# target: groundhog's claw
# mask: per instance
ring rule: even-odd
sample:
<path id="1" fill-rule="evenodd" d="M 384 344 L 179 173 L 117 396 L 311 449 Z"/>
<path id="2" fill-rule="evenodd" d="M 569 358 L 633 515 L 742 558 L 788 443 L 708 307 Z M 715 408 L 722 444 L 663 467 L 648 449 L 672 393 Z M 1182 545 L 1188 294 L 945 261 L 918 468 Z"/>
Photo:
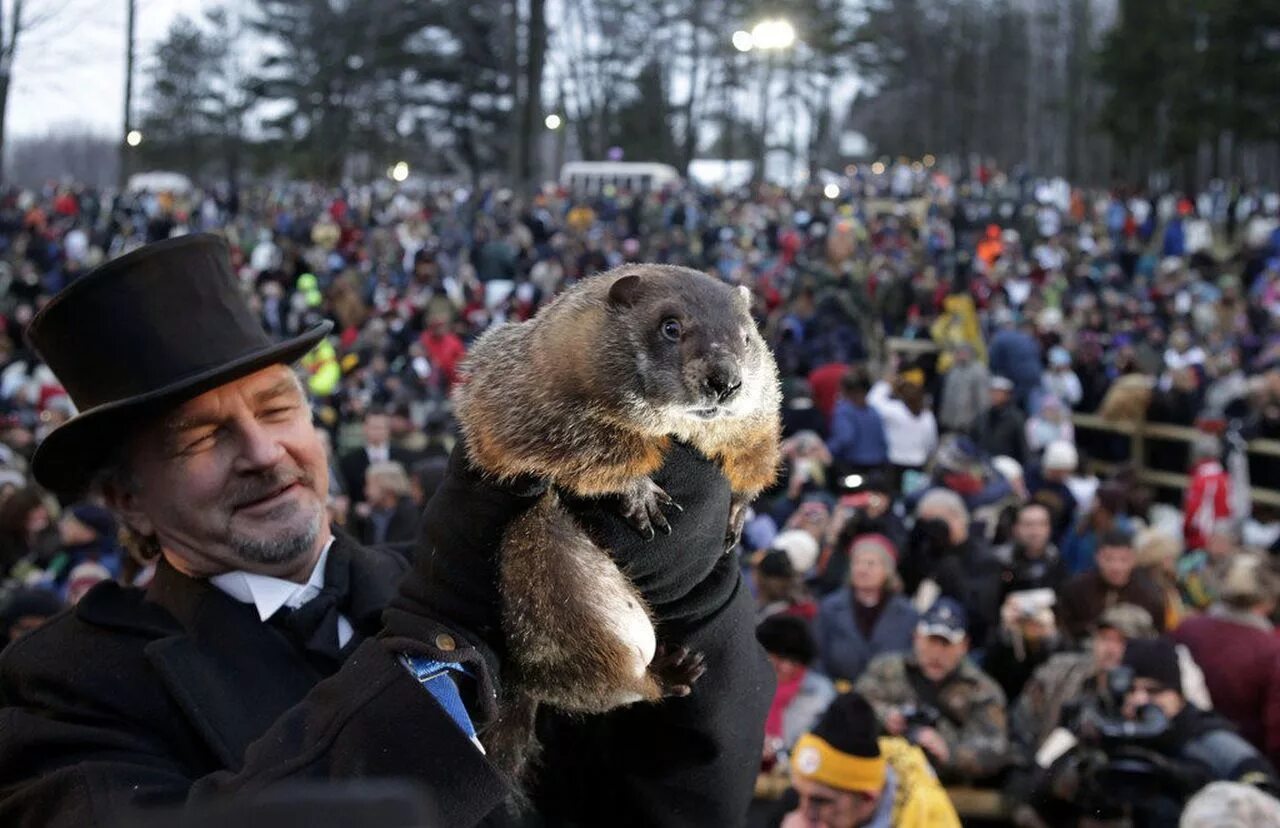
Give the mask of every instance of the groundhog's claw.
<path id="1" fill-rule="evenodd" d="M 655 537 L 655 528 L 668 535 L 671 531 L 670 525 L 662 510 L 664 506 L 681 509 L 666 492 L 647 478 L 644 478 L 628 491 L 620 495 L 623 515 L 633 527 L 648 539 Z"/>
<path id="2" fill-rule="evenodd" d="M 649 669 L 660 685 L 664 696 L 684 697 L 691 693 L 693 684 L 706 672 L 705 657 L 700 653 L 691 651 L 683 647 L 671 647 L 660 644 Z"/>
<path id="3" fill-rule="evenodd" d="M 748 502 L 736 500 L 732 504 L 724 542 L 724 549 L 726 553 L 732 551 L 740 542 L 746 519 Z"/>

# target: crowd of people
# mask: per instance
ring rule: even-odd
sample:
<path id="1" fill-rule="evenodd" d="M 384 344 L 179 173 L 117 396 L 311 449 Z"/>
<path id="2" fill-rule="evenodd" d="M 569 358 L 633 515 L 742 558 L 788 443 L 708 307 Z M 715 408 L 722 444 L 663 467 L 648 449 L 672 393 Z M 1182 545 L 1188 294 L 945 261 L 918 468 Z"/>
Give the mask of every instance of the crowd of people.
<path id="1" fill-rule="evenodd" d="M 1114 815 L 1166 825 L 1199 790 L 1241 796 L 1228 782 L 1280 793 L 1280 641 L 1274 629 L 1280 586 L 1271 558 L 1280 547 L 1280 522 L 1250 490 L 1274 487 L 1275 472 L 1244 450 L 1247 440 L 1280 437 L 1280 195 L 1222 185 L 1195 196 L 1089 191 L 986 171 L 962 183 L 926 173 L 904 188 L 900 176 L 851 172 L 836 199 L 818 188 L 574 193 L 549 186 L 528 199 L 499 188 L 476 191 L 294 185 L 113 195 L 62 184 L 0 196 L 0 558 L 4 641 L 19 637 L 105 579 L 144 585 L 152 571 L 124 551 L 116 517 L 87 491 L 56 498 L 32 484 L 26 463 L 41 438 L 76 414 L 66 394 L 24 341 L 24 327 L 51 296 L 97 264 L 147 242 L 204 229 L 226 235 L 243 291 L 271 336 L 289 338 L 328 318 L 336 328 L 299 366 L 330 449 L 330 521 L 366 545 L 410 544 L 457 441 L 449 398 L 470 342 L 492 325 L 527 319 L 566 285 L 629 261 L 686 265 L 747 287 L 783 378 L 783 465 L 777 485 L 753 505 L 738 554 L 760 607 L 758 636 L 779 682 L 762 745 L 760 818 L 782 822 L 838 795 L 868 792 L 837 773 L 807 770 L 802 755 L 854 769 L 883 748 L 904 785 L 916 760 L 943 784 L 1000 788 L 1020 825 L 1056 825 Z M 1072 413 L 1195 427 L 1199 436 L 1189 443 L 1149 443 L 1151 457 L 1131 458 L 1129 437 L 1074 427 Z M 1186 491 L 1152 490 L 1138 473 L 1141 465 L 1187 474 Z M 763 795 L 792 787 L 778 802 Z"/>

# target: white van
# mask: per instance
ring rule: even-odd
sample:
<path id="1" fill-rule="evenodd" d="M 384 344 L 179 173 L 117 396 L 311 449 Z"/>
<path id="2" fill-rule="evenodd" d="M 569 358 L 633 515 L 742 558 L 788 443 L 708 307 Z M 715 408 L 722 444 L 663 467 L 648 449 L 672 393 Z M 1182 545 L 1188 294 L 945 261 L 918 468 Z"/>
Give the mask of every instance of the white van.
<path id="1" fill-rule="evenodd" d="M 598 194 L 607 186 L 632 192 L 646 192 L 660 189 L 666 185 L 678 182 L 680 178 L 678 171 L 672 166 L 659 163 L 629 162 L 569 162 L 563 166 L 560 175 L 560 183 L 576 194 Z"/>

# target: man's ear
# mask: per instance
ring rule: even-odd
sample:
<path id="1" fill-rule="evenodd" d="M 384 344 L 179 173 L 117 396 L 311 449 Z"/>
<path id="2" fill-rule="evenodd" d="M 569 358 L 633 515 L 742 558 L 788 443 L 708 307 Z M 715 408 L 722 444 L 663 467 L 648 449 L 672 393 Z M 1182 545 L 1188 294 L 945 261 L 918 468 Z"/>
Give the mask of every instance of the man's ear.
<path id="1" fill-rule="evenodd" d="M 125 527 L 137 535 L 148 536 L 153 534 L 154 527 L 149 517 L 141 508 L 136 488 L 122 486 L 116 480 L 103 485 L 103 494 L 109 508 L 119 516 Z"/>

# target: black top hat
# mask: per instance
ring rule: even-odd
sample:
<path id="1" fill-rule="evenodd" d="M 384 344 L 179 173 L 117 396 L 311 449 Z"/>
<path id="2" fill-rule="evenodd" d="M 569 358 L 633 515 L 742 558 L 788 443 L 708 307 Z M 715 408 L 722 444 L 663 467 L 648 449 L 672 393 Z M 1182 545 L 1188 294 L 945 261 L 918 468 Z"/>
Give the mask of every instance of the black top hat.
<path id="1" fill-rule="evenodd" d="M 110 451 L 143 418 L 153 416 L 220 385 L 251 374 L 271 364 L 295 362 L 328 333 L 332 323 L 325 322 L 286 342 L 272 342 L 243 298 L 231 266 L 226 241 L 215 235 L 199 233 L 147 245 L 98 267 L 59 293 L 33 318 L 26 336 L 66 389 L 81 413 L 48 435 L 32 458 L 32 473 L 43 486 L 60 493 L 80 489 L 101 466 Z"/>

